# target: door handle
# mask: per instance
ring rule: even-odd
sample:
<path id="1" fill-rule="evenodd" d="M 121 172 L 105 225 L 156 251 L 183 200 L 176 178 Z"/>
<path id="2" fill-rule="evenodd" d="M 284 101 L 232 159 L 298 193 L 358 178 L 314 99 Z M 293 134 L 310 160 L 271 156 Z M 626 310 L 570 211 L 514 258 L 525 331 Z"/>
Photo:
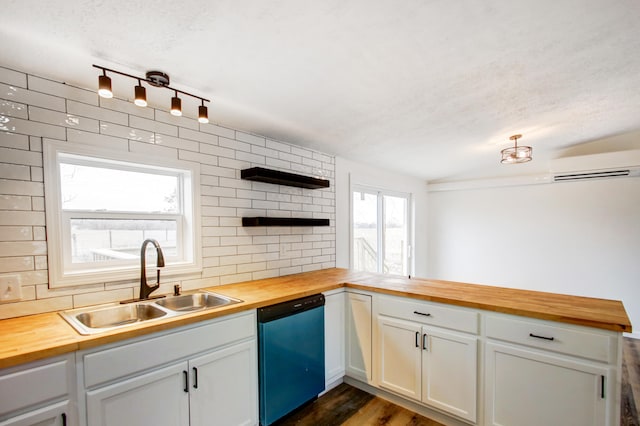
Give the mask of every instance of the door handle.
<path id="1" fill-rule="evenodd" d="M 185 370 L 183 370 L 184 382 L 184 392 L 187 393 L 189 392 L 188 386 L 189 380 L 189 376 L 187 371 Z"/>
<path id="2" fill-rule="evenodd" d="M 61 414 L 62 426 L 67 426 L 67 418 L 66 413 L 63 413 Z"/>
<path id="3" fill-rule="evenodd" d="M 426 343 L 428 336 L 429 335 L 425 333 L 422 337 L 422 349 L 424 350 L 428 350 L 427 343 Z"/>
<path id="4" fill-rule="evenodd" d="M 195 389 L 199 388 L 198 387 L 198 371 L 196 367 L 193 367 L 194 377 L 193 382 L 194 380 L 193 387 Z"/>
<path id="5" fill-rule="evenodd" d="M 415 333 L 415 346 L 417 349 L 420 345 L 419 344 L 419 337 L 420 333 L 421 332 L 417 331 Z"/>

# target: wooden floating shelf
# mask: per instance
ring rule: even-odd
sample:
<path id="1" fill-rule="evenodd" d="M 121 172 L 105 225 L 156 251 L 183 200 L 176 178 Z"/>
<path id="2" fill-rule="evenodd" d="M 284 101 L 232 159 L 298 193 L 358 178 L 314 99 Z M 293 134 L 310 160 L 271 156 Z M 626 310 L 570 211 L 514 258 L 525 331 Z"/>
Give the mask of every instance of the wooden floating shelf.
<path id="1" fill-rule="evenodd" d="M 241 170 L 241 178 L 247 180 L 284 185 L 311 189 L 328 188 L 330 184 L 329 180 L 316 178 L 292 173 L 268 169 L 260 167 L 254 167 L 247 169 Z"/>
<path id="2" fill-rule="evenodd" d="M 329 226 L 329 219 L 301 218 L 289 218 L 267 217 L 242 217 L 242 226 L 246 227 L 265 226 Z"/>

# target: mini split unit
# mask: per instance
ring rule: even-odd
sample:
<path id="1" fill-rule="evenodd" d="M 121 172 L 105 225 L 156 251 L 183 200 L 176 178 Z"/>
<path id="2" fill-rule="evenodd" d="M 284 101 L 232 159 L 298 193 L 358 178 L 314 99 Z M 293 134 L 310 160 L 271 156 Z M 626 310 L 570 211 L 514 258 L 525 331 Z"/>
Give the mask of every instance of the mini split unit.
<path id="1" fill-rule="evenodd" d="M 553 182 L 573 181 L 619 177 L 636 177 L 640 176 L 640 150 L 628 150 L 621 151 L 579 156 L 561 158 L 550 161 L 550 168 L 553 178 Z"/>

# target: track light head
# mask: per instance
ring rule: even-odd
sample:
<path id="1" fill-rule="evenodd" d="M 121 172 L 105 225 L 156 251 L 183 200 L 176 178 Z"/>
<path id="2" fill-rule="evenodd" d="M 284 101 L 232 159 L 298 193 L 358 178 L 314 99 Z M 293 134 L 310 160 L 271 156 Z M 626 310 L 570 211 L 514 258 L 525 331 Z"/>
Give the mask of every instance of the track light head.
<path id="1" fill-rule="evenodd" d="M 145 87 L 142 86 L 140 80 L 139 83 L 134 89 L 135 96 L 135 100 L 134 101 L 135 105 L 142 107 L 147 107 L 146 91 Z"/>
<path id="2" fill-rule="evenodd" d="M 99 96 L 103 97 L 104 98 L 112 98 L 113 96 L 112 88 L 111 83 L 111 79 L 107 76 L 105 71 L 103 75 L 99 76 L 99 88 L 98 92 Z"/>
<path id="3" fill-rule="evenodd" d="M 175 92 L 175 96 L 171 98 L 171 114 L 175 116 L 182 116 L 181 101 L 181 99 L 177 96 L 177 92 Z"/>
<path id="4" fill-rule="evenodd" d="M 209 123 L 208 114 L 208 109 L 204 104 L 204 100 L 202 105 L 198 107 L 198 121 L 203 124 Z"/>

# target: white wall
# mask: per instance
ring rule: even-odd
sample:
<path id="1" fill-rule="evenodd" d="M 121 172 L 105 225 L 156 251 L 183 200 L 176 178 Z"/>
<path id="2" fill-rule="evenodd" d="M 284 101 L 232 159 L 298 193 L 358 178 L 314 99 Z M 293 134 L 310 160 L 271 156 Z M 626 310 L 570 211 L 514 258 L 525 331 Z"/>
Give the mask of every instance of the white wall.
<path id="1" fill-rule="evenodd" d="M 427 189 L 426 182 L 417 178 L 402 175 L 345 159 L 340 157 L 336 157 L 336 267 L 349 268 L 350 232 L 350 184 L 360 184 L 382 189 L 412 194 L 413 208 L 413 226 L 415 231 L 414 252 L 414 276 L 426 277 L 427 241 Z"/>
<path id="2" fill-rule="evenodd" d="M 290 274 L 335 266 L 335 210 L 334 157 L 286 143 L 212 124 L 200 124 L 193 118 L 173 116 L 159 109 L 136 107 L 131 101 L 99 98 L 94 89 L 78 88 L 22 72 L 0 67 L 0 275 L 17 275 L 21 281 L 22 299 L 16 302 L 0 304 L 0 318 L 4 318 L 110 302 L 137 297 L 139 281 L 102 282 L 70 288 L 52 289 L 48 287 L 42 142 L 51 139 L 94 145 L 125 152 L 136 152 L 151 156 L 162 156 L 200 163 L 202 220 L 203 270 L 199 273 L 163 279 L 158 294 L 171 292 L 174 284 L 179 283 L 187 290 L 235 282 Z M 240 169 L 259 166 L 310 175 L 324 174 L 331 182 L 331 188 L 312 190 L 240 180 Z M 313 217 L 330 219 L 329 227 L 241 227 L 242 216 Z"/>
<path id="3" fill-rule="evenodd" d="M 429 192 L 429 249 L 428 266 L 429 276 L 433 278 L 603 298 L 622 300 L 639 337 L 640 325 L 640 178 L 619 178 L 604 180 L 438 192 Z"/>

